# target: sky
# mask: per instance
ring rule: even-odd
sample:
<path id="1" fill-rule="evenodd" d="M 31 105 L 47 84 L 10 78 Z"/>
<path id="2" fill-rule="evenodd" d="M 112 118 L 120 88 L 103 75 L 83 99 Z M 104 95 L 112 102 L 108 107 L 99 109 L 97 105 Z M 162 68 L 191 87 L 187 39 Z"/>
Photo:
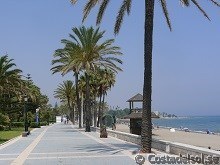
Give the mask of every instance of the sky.
<path id="1" fill-rule="evenodd" d="M 152 109 L 157 111 L 170 113 L 183 116 L 194 115 L 198 116 L 207 115 L 220 115 L 220 64 L 220 8 L 218 8 L 207 1 L 200 2 L 211 18 L 211 21 L 206 20 L 203 16 L 193 5 L 189 8 L 183 8 L 178 1 L 168 1 L 168 7 L 172 25 L 172 32 L 170 32 L 166 24 L 160 5 L 156 0 L 155 9 L 154 34 L 153 61 L 153 74 Z M 1 0 L 0 11 L 0 56 L 8 54 L 10 58 L 13 58 L 18 68 L 22 69 L 24 75 L 31 74 L 32 79 L 41 89 L 42 93 L 48 96 L 53 106 L 57 100 L 53 98 L 53 92 L 57 87 L 58 84 L 65 80 L 74 80 L 73 75 L 69 74 L 63 77 L 59 74 L 52 75 L 50 69 L 54 51 L 64 46 L 60 42 L 61 39 L 69 39 L 68 36 L 73 27 L 80 27 L 82 24 L 82 14 L 83 6 L 86 1 L 81 1 L 74 6 L 70 4 L 69 0 L 39 0 L 35 1 L 25 0 Z M 144 1 L 133 1 L 130 17 L 129 15 L 125 17 L 120 33 L 116 37 L 113 33 L 115 18 L 121 1 L 115 1 L 111 2 L 106 12 L 100 28 L 106 31 L 104 39 L 116 38 L 115 45 L 120 46 L 124 55 L 120 58 L 123 60 L 123 72 L 118 73 L 115 86 L 108 92 L 107 101 L 111 107 L 129 108 L 129 104 L 125 101 L 138 93 L 142 94 L 143 82 L 143 72 L 144 68 L 143 64 L 144 22 Z M 83 25 L 88 26 L 95 26 L 95 18 L 98 11 L 95 9 L 89 16 Z"/>

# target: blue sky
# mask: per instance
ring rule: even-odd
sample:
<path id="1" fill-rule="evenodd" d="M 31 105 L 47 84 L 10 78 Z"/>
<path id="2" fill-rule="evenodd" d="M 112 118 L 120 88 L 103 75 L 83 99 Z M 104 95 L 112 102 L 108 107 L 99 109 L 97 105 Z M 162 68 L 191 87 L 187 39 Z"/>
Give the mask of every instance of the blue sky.
<path id="1" fill-rule="evenodd" d="M 219 74 L 220 68 L 220 52 L 219 48 L 220 38 L 220 9 L 212 5 L 207 0 L 200 3 L 204 7 L 211 18 L 211 22 L 204 18 L 200 12 L 193 6 L 189 8 L 182 8 L 178 1 L 167 1 L 173 28 L 172 33 L 168 29 L 159 4 L 156 0 L 155 11 L 154 44 L 153 53 L 153 83 L 152 106 L 154 110 L 162 111 L 179 115 L 220 115 L 220 103 L 219 99 L 220 89 L 220 78 Z M 72 6 L 68 0 L 39 0 L 35 1 L 25 0 L 20 1 L 12 0 L 1 0 L 0 11 L 1 18 L 0 21 L 1 26 L 0 35 L 0 55 L 8 54 L 10 58 L 13 58 L 18 67 L 23 70 L 24 74 L 30 73 L 33 80 L 41 89 L 43 93 L 49 96 L 52 106 L 56 101 L 53 97 L 53 92 L 56 88 L 58 84 L 67 79 L 73 79 L 72 74 L 62 77 L 58 74 L 53 76 L 50 70 L 52 57 L 54 50 L 62 47 L 60 40 L 68 37 L 72 27 L 79 27 L 81 24 L 83 3 L 87 1 L 80 2 L 76 6 Z M 117 81 L 115 85 L 109 93 L 107 98 L 109 105 L 124 108 L 129 106 L 125 101 L 137 93 L 142 93 L 143 79 L 143 63 L 144 1 L 134 1 L 130 16 L 125 18 L 120 34 L 116 38 L 113 34 L 113 27 L 117 10 L 120 2 L 114 1 L 108 9 L 101 25 L 101 29 L 106 31 L 106 39 L 115 37 L 117 45 L 121 47 L 124 54 L 122 58 L 124 62 L 122 67 L 124 71 L 117 75 Z M 84 25 L 88 26 L 95 25 L 96 10 L 91 14 Z"/>

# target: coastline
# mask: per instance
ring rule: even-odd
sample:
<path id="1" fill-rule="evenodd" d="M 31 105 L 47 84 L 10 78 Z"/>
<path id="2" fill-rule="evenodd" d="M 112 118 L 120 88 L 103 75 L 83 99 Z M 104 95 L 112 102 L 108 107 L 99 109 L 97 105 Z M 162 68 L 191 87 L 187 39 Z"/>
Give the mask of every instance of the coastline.
<path id="1" fill-rule="evenodd" d="M 167 118 L 153 119 L 152 122 L 155 125 L 175 128 L 179 129 L 180 128 L 187 128 L 192 132 L 196 132 L 200 133 L 206 132 L 204 133 L 211 132 L 216 133 L 220 133 L 220 116 L 187 116 L 185 119 L 185 115 L 184 117 L 172 118 Z"/>
<path id="2" fill-rule="evenodd" d="M 219 151 L 220 149 L 220 142 L 219 144 L 220 138 L 220 134 L 216 135 L 209 134 L 205 133 L 197 132 L 187 132 L 180 130 L 176 129 L 175 132 L 170 132 L 169 127 L 160 127 L 152 130 L 153 136 L 153 138 L 163 140 L 180 143 L 187 144 L 199 147 L 208 148 L 210 147 L 213 150 Z M 130 133 L 129 126 L 128 128 L 128 123 L 126 124 L 121 124 L 117 123 L 116 126 L 116 130 L 118 131 Z"/>
<path id="3" fill-rule="evenodd" d="M 163 119 L 168 120 L 189 119 L 194 117 L 182 117 L 178 118 L 180 117 L 174 118 L 165 118 L 167 117 L 163 118 L 155 119 L 156 120 L 151 122 L 156 124 L 153 124 L 154 129 L 155 128 L 160 127 L 158 128 L 169 129 L 174 128 L 176 130 L 185 132 L 187 131 L 183 130 L 185 128 L 185 129 L 187 128 L 188 130 L 187 132 L 190 132 L 202 134 L 207 134 L 207 131 L 204 131 L 204 128 L 202 131 L 201 129 L 199 130 L 191 129 L 187 127 L 182 127 L 182 129 L 180 129 L 180 127 L 176 127 L 168 126 L 161 125 L 155 121 L 158 120 L 162 120 L 160 119 L 165 120 Z M 123 124 L 128 125 L 130 124 L 130 120 L 128 119 L 118 119 L 117 122 L 117 124 Z M 210 135 L 214 135 L 212 134 L 220 136 L 220 130 L 219 132 L 215 131 L 211 131 L 210 134 Z M 196 119 L 198 117 L 197 115 Z M 207 130 L 209 130 L 208 128 Z"/>
<path id="4" fill-rule="evenodd" d="M 169 130 L 173 128 L 174 129 L 177 131 L 186 132 L 196 133 L 201 134 L 213 135 L 220 136 L 220 133 L 218 132 L 212 132 L 208 134 L 206 133 L 208 132 L 202 131 L 192 130 L 188 129 L 188 131 L 183 130 L 183 129 L 172 127 L 158 126 L 156 126 L 156 127 Z M 153 128 L 156 129 L 158 128 Z"/>

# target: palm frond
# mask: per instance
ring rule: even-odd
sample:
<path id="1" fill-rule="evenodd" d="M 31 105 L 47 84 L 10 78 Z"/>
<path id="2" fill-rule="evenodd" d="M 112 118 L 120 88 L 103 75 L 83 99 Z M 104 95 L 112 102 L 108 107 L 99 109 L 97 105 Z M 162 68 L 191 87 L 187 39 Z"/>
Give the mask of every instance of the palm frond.
<path id="1" fill-rule="evenodd" d="M 78 0 L 70 0 L 71 4 L 75 4 L 77 1 Z"/>
<path id="2" fill-rule="evenodd" d="M 99 1 L 100 0 L 89 0 L 86 4 L 84 8 L 83 15 L 83 23 L 84 21 L 87 17 L 89 14 L 91 10 Z"/>
<path id="3" fill-rule="evenodd" d="M 110 1 L 111 0 L 103 0 L 103 1 L 100 6 L 99 9 L 97 16 L 96 24 L 99 25 L 101 22 L 105 11 Z"/>
<path id="4" fill-rule="evenodd" d="M 124 16 L 126 11 L 127 6 L 127 2 L 128 1 L 124 0 L 119 10 L 118 14 L 116 18 L 116 22 L 114 28 L 114 33 L 117 34 L 119 33 L 121 26 L 121 25 L 123 21 Z"/>
<path id="5" fill-rule="evenodd" d="M 196 0 L 191 0 L 193 4 L 197 7 L 208 20 L 210 20 L 209 16 L 207 14 L 203 9 L 198 3 Z"/>
<path id="6" fill-rule="evenodd" d="M 189 0 L 180 0 L 181 5 L 184 7 L 186 6 L 187 7 L 190 5 Z"/>
<path id="7" fill-rule="evenodd" d="M 212 0 L 210 1 L 216 5 L 216 6 L 220 7 L 220 3 L 216 0 Z"/>
<path id="8" fill-rule="evenodd" d="M 166 0 L 160 0 L 163 12 L 166 19 L 167 24 L 171 32 L 172 29 L 171 24 L 171 22 L 169 16 L 169 14 L 167 8 Z"/>

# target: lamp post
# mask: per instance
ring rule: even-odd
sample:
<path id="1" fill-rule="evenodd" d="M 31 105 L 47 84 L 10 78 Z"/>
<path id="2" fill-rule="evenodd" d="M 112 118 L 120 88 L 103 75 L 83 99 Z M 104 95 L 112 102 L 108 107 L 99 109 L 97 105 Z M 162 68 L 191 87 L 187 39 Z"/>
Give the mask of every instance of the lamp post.
<path id="1" fill-rule="evenodd" d="M 24 98 L 24 124 L 25 130 L 23 131 L 28 132 L 28 125 L 27 120 L 27 116 L 26 103 L 28 99 L 26 95 Z"/>
<path id="2" fill-rule="evenodd" d="M 28 100 L 28 98 L 26 94 L 24 96 L 24 132 L 22 133 L 22 137 L 25 137 L 31 133 L 28 131 L 28 127 L 27 114 L 27 109 L 26 104 Z M 28 85 L 27 83 L 26 85 L 28 86 L 31 81 L 30 78 L 31 80 L 30 74 L 27 74 L 27 78 L 26 76 L 22 76 L 25 77 L 27 80 Z"/>
<path id="3" fill-rule="evenodd" d="M 38 127 L 39 125 L 39 112 L 40 108 L 39 106 L 36 110 L 36 121 Z"/>

